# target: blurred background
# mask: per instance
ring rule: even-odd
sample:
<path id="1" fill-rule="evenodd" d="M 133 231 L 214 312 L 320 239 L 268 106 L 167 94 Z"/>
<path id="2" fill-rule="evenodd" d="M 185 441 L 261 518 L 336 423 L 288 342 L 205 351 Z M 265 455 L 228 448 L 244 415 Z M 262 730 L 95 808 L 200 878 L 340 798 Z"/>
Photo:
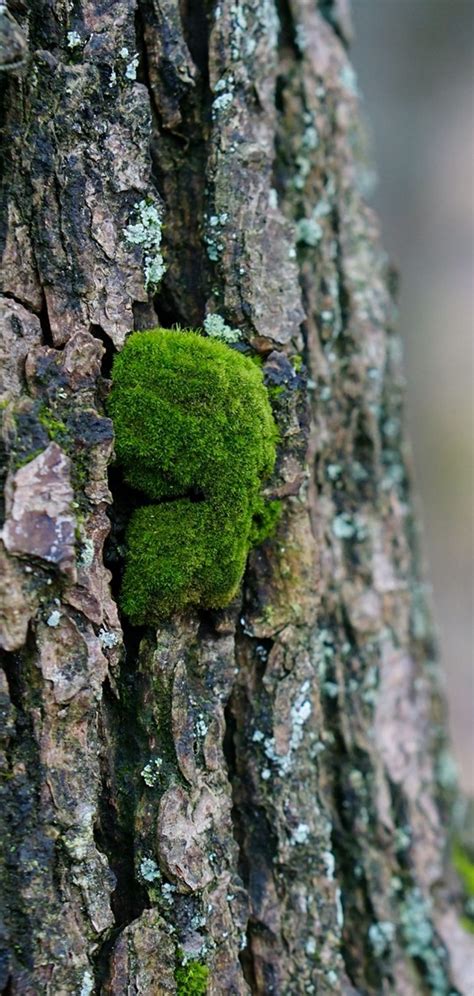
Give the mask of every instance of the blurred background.
<path id="1" fill-rule="evenodd" d="M 418 490 L 421 495 L 425 537 L 424 548 L 429 564 L 447 688 L 453 748 L 463 788 L 474 795 L 474 705 L 473 628 L 474 492 L 473 481 L 474 178 L 474 0 L 352 0 L 355 37 L 352 56 L 372 133 L 374 154 L 379 180 L 373 199 L 381 219 L 384 245 L 401 273 L 400 326 L 405 344 L 405 370 L 408 381 L 407 416 L 415 454 Z"/>

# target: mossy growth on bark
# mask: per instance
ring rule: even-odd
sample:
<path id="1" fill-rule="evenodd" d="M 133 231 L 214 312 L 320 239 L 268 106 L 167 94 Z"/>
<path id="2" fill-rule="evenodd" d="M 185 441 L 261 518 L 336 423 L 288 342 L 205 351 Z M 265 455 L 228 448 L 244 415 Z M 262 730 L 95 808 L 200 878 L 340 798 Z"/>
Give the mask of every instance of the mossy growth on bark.
<path id="1" fill-rule="evenodd" d="M 463 925 L 469 932 L 474 933 L 474 861 L 471 854 L 459 842 L 455 842 L 452 853 L 454 866 L 459 876 L 463 886 L 464 896 L 464 914 L 462 918 Z"/>
<path id="2" fill-rule="evenodd" d="M 175 971 L 175 979 L 177 987 L 177 996 L 206 996 L 209 972 L 206 966 L 196 961 L 192 961 L 185 964 L 179 964 Z"/>
<path id="3" fill-rule="evenodd" d="M 279 511 L 279 503 L 264 503 L 261 494 L 262 483 L 271 472 L 275 463 L 277 431 L 260 369 L 249 358 L 219 342 L 190 331 L 157 329 L 132 334 L 114 361 L 109 409 L 115 428 L 117 457 L 127 482 L 152 502 L 133 512 L 126 536 L 126 557 L 121 600 L 123 610 L 135 625 L 156 621 L 189 604 L 213 608 L 222 607 L 234 597 L 242 577 L 249 548 L 264 539 L 274 527 Z"/>

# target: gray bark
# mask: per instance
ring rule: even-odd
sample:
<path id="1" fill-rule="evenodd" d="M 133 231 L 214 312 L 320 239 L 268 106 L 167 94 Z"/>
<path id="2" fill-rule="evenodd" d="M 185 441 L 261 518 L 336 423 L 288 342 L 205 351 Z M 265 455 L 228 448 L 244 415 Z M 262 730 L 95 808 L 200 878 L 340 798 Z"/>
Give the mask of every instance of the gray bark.
<path id="1" fill-rule="evenodd" d="M 0 17 L 7 45 L 4 76 L 3 363 L 2 401 L 5 490 L 2 605 L 4 650 L 1 818 L 6 845 L 1 877 L 5 908 L 0 984 L 8 994 L 174 994 L 177 951 L 209 968 L 209 994 L 470 993 L 470 939 L 456 920 L 457 885 L 446 871 L 447 823 L 454 796 L 446 752 L 444 708 L 419 556 L 402 419 L 403 378 L 393 299 L 394 278 L 379 244 L 377 221 L 365 201 L 368 174 L 355 80 L 347 52 L 350 27 L 345 0 L 210 1 L 147 0 L 17 0 Z M 131 328 L 200 326 L 209 311 L 220 313 L 262 356 L 281 434 L 278 465 L 269 489 L 284 502 L 278 534 L 251 554 L 240 596 L 223 612 L 190 611 L 154 628 L 131 629 L 116 608 L 128 496 L 112 466 L 114 428 L 105 413 L 111 359 Z M 156 295 L 145 290 L 142 249 L 125 236 L 143 198 L 163 213 L 166 275 Z"/>

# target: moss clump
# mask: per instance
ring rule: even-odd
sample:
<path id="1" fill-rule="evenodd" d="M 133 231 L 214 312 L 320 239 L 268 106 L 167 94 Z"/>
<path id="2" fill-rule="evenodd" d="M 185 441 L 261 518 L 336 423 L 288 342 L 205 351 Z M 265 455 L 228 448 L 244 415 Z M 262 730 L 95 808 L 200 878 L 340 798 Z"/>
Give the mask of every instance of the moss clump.
<path id="1" fill-rule="evenodd" d="M 251 546 L 258 546 L 264 539 L 273 534 L 280 519 L 282 512 L 282 503 L 278 499 L 268 503 L 261 498 L 255 507 L 250 536 L 250 542 Z"/>
<path id="2" fill-rule="evenodd" d="M 274 467 L 277 432 L 260 369 L 246 357 L 223 344 L 190 332 L 157 329 L 133 334 L 114 363 L 109 410 L 114 421 L 117 458 L 122 465 L 127 482 L 157 504 L 149 504 L 133 513 L 128 529 L 126 562 L 121 605 L 134 624 L 154 621 L 190 603 L 212 608 L 227 604 L 238 589 L 250 545 L 262 540 L 273 526 L 279 509 L 266 510 L 260 494 L 262 481 Z"/>
<path id="3" fill-rule="evenodd" d="M 453 864 L 463 883 L 466 892 L 470 897 L 474 897 L 474 861 L 471 860 L 466 850 L 457 842 L 453 848 Z"/>
<path id="4" fill-rule="evenodd" d="M 469 932 L 474 933 L 474 862 L 471 858 L 466 850 L 460 843 L 456 842 L 453 847 L 452 855 L 454 866 L 461 880 L 464 890 L 466 900 L 465 903 L 465 914 L 461 919 L 462 924 Z"/>
<path id="5" fill-rule="evenodd" d="M 207 992 L 207 986 L 209 970 L 205 965 L 195 961 L 190 961 L 186 965 L 180 964 L 175 971 L 175 979 L 177 986 L 177 996 L 204 996 Z"/>
<path id="6" fill-rule="evenodd" d="M 60 436 L 66 434 L 66 426 L 64 422 L 56 418 L 49 408 L 43 407 L 39 414 L 38 419 L 41 424 L 47 431 L 50 439 L 55 440 Z"/>

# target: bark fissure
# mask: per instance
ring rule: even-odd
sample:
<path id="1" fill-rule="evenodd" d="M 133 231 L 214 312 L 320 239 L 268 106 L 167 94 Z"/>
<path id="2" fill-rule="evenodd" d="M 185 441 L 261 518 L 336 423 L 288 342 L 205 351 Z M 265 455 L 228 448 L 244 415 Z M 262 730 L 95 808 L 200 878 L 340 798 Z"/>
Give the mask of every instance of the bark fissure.
<path id="1" fill-rule="evenodd" d="M 15 940 L 11 951 L 3 952 L 0 965 L 0 984 L 8 993 L 14 985 L 19 965 L 27 972 L 32 967 L 31 940 L 32 922 L 23 890 L 29 879 L 28 863 L 47 858 L 47 846 L 38 822 L 40 785 L 39 768 L 40 757 L 35 739 L 31 711 L 32 700 L 31 687 L 28 691 L 27 654 L 7 654 L 2 651 L 1 662 L 8 689 L 2 689 L 2 715 L 5 719 L 0 737 L 5 751 L 1 793 L 1 836 L 5 859 L 1 875 L 1 889 L 5 912 L 3 928 L 7 939 Z"/>
<path id="2" fill-rule="evenodd" d="M 155 302 L 161 323 L 166 327 L 179 324 L 185 327 L 202 326 L 205 312 L 206 287 L 209 277 L 202 239 L 202 221 L 206 167 L 210 97 L 208 73 L 208 23 L 204 3 L 189 5 L 184 2 L 175 14 L 175 19 L 168 23 L 165 8 L 148 0 L 140 0 L 138 8 L 138 45 L 142 56 L 143 80 L 149 92 L 153 116 L 151 151 L 153 167 L 153 179 L 166 207 L 167 225 L 167 273 Z M 184 63 L 173 68 L 171 57 L 173 46 L 179 46 Z M 156 61 L 157 50 L 162 60 Z"/>
<path id="3" fill-rule="evenodd" d="M 270 703 L 263 684 L 267 660 L 274 644 L 274 639 L 252 640 L 245 635 L 245 606 L 242 611 L 236 643 L 236 660 L 240 669 L 247 670 L 250 661 L 255 670 L 251 696 L 244 690 L 239 677 L 226 709 L 227 724 L 224 745 L 228 775 L 232 790 L 232 818 L 233 834 L 239 849 L 238 869 L 250 901 L 250 907 L 246 930 L 246 943 L 239 955 L 245 978 L 252 992 L 259 993 L 258 973 L 254 961 L 254 938 L 266 935 L 266 944 L 271 945 L 273 940 L 271 931 L 259 915 L 260 898 L 265 890 L 265 884 L 273 875 L 273 865 L 277 855 L 277 843 L 274 837 L 266 810 L 255 791 L 249 757 L 248 728 L 253 725 L 253 716 L 258 717 L 258 732 L 271 737 Z M 271 987 L 274 983 L 270 969 L 265 970 L 265 985 Z M 267 717 L 267 729 L 263 717 Z"/>

